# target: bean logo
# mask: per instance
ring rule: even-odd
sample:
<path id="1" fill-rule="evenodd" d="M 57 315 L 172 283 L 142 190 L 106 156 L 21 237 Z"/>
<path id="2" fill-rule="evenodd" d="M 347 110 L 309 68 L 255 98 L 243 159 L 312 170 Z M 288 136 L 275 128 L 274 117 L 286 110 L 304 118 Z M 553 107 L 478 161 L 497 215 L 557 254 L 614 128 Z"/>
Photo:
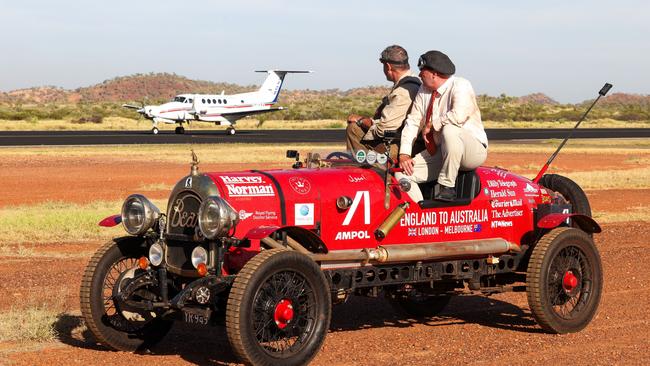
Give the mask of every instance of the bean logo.
<path id="1" fill-rule="evenodd" d="M 309 193 L 311 189 L 311 183 L 307 179 L 300 177 L 293 177 L 289 179 L 289 184 L 292 189 L 299 194 L 304 195 Z"/>

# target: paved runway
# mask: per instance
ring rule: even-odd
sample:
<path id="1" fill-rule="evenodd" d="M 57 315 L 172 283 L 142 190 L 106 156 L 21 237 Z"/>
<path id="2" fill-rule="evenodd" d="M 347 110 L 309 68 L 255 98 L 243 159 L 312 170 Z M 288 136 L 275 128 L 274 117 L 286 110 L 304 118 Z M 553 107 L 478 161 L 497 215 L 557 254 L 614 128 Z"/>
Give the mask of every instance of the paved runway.
<path id="1" fill-rule="evenodd" d="M 163 131 L 155 136 L 148 131 L 0 131 L 0 146 L 78 145 L 147 144 L 225 143 L 278 143 L 283 144 L 304 142 L 308 143 L 325 142 L 343 142 L 345 131 L 341 129 L 330 129 L 326 130 L 238 130 L 236 135 L 226 135 L 224 130 L 212 130 L 188 131 L 183 135 L 178 135 L 171 131 Z M 515 140 L 563 138 L 569 133 L 570 129 L 487 129 L 486 133 L 491 141 L 504 140 Z M 575 131 L 574 138 L 650 138 L 650 128 L 618 128 L 616 129 L 579 129 Z"/>

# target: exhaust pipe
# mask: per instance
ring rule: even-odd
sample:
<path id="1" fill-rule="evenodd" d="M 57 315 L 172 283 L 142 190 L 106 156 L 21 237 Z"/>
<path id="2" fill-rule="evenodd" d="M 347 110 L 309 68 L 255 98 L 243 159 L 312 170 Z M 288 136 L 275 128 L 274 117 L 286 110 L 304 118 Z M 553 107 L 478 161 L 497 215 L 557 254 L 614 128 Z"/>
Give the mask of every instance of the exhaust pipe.
<path id="1" fill-rule="evenodd" d="M 509 252 L 520 252 L 521 248 L 517 245 L 502 239 L 496 239 L 472 240 L 453 242 L 446 242 L 419 244 L 386 245 L 380 246 L 375 249 L 333 251 L 326 254 L 312 254 L 311 257 L 314 261 L 321 262 L 334 262 L 345 261 L 360 262 L 365 265 L 370 262 L 383 263 L 415 261 L 424 261 L 465 257 L 477 257 L 495 254 L 503 254 Z"/>

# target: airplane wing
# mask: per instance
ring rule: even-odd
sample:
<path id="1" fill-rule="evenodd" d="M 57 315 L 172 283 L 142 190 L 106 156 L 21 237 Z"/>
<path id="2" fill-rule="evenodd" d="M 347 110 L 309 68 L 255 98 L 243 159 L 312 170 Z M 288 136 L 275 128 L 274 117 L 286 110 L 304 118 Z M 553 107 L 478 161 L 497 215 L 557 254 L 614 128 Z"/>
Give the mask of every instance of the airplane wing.
<path id="1" fill-rule="evenodd" d="M 272 108 L 268 109 L 252 111 L 244 112 L 238 112 L 223 114 L 222 116 L 226 119 L 232 122 L 245 117 L 258 114 L 282 110 L 287 109 L 284 107 L 275 107 L 277 108 Z"/>
<path id="2" fill-rule="evenodd" d="M 138 106 L 129 104 L 123 104 L 122 107 L 130 109 L 137 109 L 135 110 L 142 108 L 142 106 Z"/>

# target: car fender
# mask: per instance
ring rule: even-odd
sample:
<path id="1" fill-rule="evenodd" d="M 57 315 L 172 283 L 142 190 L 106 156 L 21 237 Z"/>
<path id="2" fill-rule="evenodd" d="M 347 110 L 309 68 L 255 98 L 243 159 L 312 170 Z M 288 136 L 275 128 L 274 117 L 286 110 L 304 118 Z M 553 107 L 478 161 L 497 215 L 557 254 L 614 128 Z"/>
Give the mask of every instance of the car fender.
<path id="1" fill-rule="evenodd" d="M 602 230 L 598 223 L 592 218 L 583 214 L 571 213 L 551 213 L 541 218 L 537 223 L 537 227 L 545 229 L 552 229 L 559 226 L 569 218 L 573 220 L 582 230 L 588 233 L 600 233 Z"/>
<path id="2" fill-rule="evenodd" d="M 319 236 L 313 232 L 304 228 L 296 226 L 259 226 L 248 231 L 244 237 L 245 239 L 260 240 L 278 231 L 285 231 L 292 238 L 301 244 L 308 250 L 315 253 L 327 253 L 328 249 Z"/>

